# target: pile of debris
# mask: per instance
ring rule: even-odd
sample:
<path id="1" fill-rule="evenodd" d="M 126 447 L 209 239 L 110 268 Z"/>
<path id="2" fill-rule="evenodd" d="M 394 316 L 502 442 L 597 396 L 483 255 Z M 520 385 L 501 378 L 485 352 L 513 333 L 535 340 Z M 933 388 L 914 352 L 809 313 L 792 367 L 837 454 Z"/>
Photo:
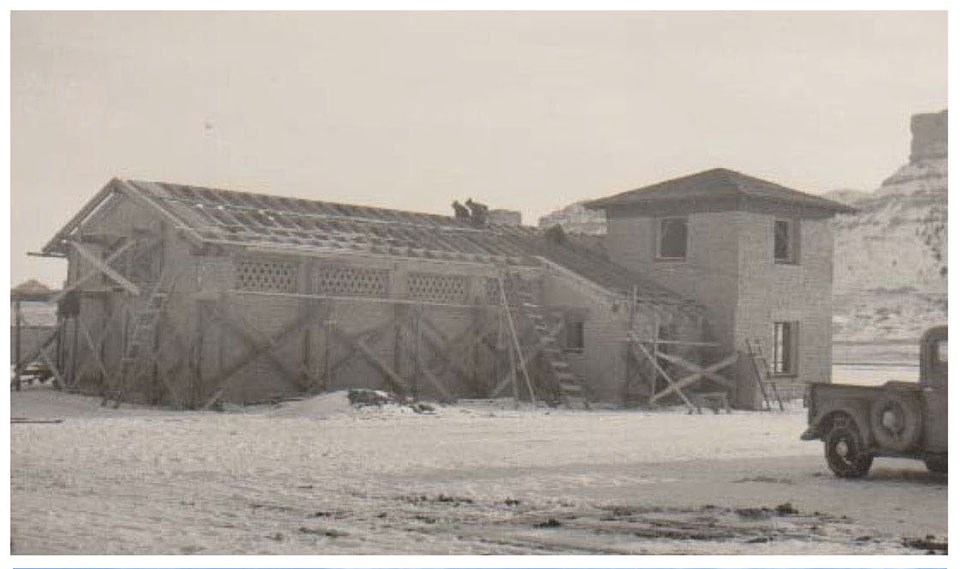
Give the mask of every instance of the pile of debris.
<path id="1" fill-rule="evenodd" d="M 435 414 L 435 408 L 425 403 L 412 401 L 401 395 L 378 390 L 366 389 L 350 389 L 347 394 L 350 404 L 355 408 L 369 407 L 373 406 L 380 408 L 386 405 L 394 405 L 408 407 L 415 412 L 419 414 Z"/>

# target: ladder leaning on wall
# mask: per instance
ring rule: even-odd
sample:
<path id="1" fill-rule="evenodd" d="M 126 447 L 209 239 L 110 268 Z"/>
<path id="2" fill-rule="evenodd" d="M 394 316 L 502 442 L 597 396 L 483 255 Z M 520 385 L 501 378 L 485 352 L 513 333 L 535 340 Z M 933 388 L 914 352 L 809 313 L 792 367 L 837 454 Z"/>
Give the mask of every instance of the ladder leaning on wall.
<path id="1" fill-rule="evenodd" d="M 559 330 L 548 327 L 547 318 L 541 306 L 535 302 L 534 294 L 519 275 L 507 272 L 506 280 L 502 273 L 498 277 L 498 282 L 501 301 L 507 315 L 508 322 L 511 327 L 512 340 L 522 363 L 525 359 L 522 354 L 514 320 L 506 290 L 505 280 L 509 282 L 510 289 L 515 295 L 520 309 L 517 313 L 529 320 L 536 338 L 535 346 L 540 347 L 544 362 L 544 373 L 552 382 L 556 389 L 560 404 L 572 409 L 577 408 L 589 409 L 583 382 L 567 362 L 557 337 Z M 529 386 L 529 377 L 524 366 L 523 370 Z"/>
<path id="2" fill-rule="evenodd" d="M 164 280 L 162 276 L 137 303 L 132 320 L 133 329 L 121 361 L 121 368 L 115 385 L 108 389 L 100 405 L 105 406 L 112 401 L 114 408 L 119 408 L 123 401 L 127 387 L 136 383 L 139 379 L 154 370 L 157 360 L 157 351 L 154 344 L 155 337 L 168 296 L 164 288 Z"/>
<path id="3" fill-rule="evenodd" d="M 758 387 L 761 393 L 762 399 L 761 410 L 773 411 L 771 398 L 776 401 L 781 412 L 785 410 L 784 404 L 780 395 L 776 382 L 771 379 L 768 361 L 763 352 L 760 340 L 756 339 L 746 339 L 747 353 L 752 362 Z"/>

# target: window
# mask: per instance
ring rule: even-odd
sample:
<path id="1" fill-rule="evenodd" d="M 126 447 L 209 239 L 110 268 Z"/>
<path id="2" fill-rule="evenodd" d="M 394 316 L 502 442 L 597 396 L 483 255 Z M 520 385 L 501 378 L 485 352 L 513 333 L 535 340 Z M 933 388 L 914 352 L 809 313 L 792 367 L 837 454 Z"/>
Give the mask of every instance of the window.
<path id="1" fill-rule="evenodd" d="M 938 342 L 936 346 L 937 362 L 945 364 L 948 362 L 948 340 L 943 340 Z"/>
<path id="2" fill-rule="evenodd" d="M 798 322 L 774 322 L 774 329 L 773 356 L 773 375 L 797 375 L 797 358 Z"/>
<path id="3" fill-rule="evenodd" d="M 687 250 L 687 218 L 665 218 L 658 221 L 657 240 L 657 259 L 664 260 L 682 260 L 686 258 Z"/>
<path id="4" fill-rule="evenodd" d="M 931 375 L 935 377 L 946 377 L 948 368 L 948 340 L 941 340 L 936 343 L 934 348 L 931 369 L 932 373 Z"/>
<path id="5" fill-rule="evenodd" d="M 793 220 L 777 219 L 774 224 L 774 262 L 781 263 L 793 264 L 798 262 L 797 247 L 799 241 L 799 237 L 797 229 L 799 226 L 797 222 Z"/>
<path id="6" fill-rule="evenodd" d="M 584 324 L 583 320 L 576 320 L 568 319 L 566 322 L 566 328 L 565 332 L 566 340 L 566 350 L 579 352 L 583 351 L 585 346 L 584 329 Z"/>

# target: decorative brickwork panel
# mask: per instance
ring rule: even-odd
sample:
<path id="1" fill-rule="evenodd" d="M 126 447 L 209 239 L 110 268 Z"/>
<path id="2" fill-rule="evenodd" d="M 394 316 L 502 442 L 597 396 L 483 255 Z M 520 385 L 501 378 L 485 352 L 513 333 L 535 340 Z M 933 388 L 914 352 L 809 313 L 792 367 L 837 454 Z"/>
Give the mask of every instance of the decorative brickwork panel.
<path id="1" fill-rule="evenodd" d="M 450 275 L 426 273 L 412 273 L 407 277 L 408 293 L 411 298 L 426 301 L 444 303 L 463 303 L 466 299 L 468 281 L 466 277 L 454 275 Z"/>
<path id="2" fill-rule="evenodd" d="M 320 267 L 315 274 L 314 290 L 318 294 L 353 296 L 386 297 L 388 293 L 389 271 L 384 269 L 378 269 L 335 266 Z"/>
<path id="3" fill-rule="evenodd" d="M 270 260 L 239 260 L 236 265 L 236 287 L 241 290 L 246 290 L 266 292 L 280 292 L 293 293 L 297 292 L 298 265 L 294 262 Z"/>
<path id="4" fill-rule="evenodd" d="M 500 286 L 497 278 L 487 277 L 485 285 L 486 297 L 487 303 L 497 305 L 502 304 L 502 298 L 500 290 Z M 515 281 L 508 279 L 504 279 L 504 291 L 509 305 L 519 305 L 521 300 L 519 294 L 517 285 Z"/>

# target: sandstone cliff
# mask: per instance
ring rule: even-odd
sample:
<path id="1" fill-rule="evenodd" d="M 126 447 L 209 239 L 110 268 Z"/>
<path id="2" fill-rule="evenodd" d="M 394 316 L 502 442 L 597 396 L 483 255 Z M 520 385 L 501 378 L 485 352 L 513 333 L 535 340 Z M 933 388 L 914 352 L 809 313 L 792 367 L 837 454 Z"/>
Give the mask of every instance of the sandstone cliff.
<path id="1" fill-rule="evenodd" d="M 915 115 L 911 121 L 912 142 L 909 162 L 884 181 L 879 188 L 865 197 L 852 200 L 852 205 L 860 210 L 858 214 L 841 216 L 835 222 L 835 338 L 843 340 L 916 339 L 926 326 L 946 322 L 947 297 L 947 111 Z"/>

